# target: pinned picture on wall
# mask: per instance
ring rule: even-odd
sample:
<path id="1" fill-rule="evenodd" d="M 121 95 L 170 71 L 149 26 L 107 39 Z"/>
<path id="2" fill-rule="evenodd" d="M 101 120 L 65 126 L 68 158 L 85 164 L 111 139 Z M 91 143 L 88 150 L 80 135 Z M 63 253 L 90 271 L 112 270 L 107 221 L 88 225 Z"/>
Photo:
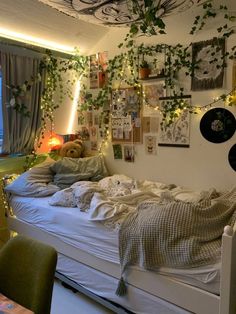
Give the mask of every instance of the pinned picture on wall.
<path id="1" fill-rule="evenodd" d="M 124 148 L 124 160 L 128 162 L 134 162 L 134 146 L 132 145 L 125 145 Z"/>
<path id="2" fill-rule="evenodd" d="M 139 111 L 140 103 L 140 98 L 137 92 L 138 91 L 133 88 L 127 88 L 126 91 L 126 102 L 125 111 L 128 112 L 135 112 Z"/>
<path id="3" fill-rule="evenodd" d="M 104 87 L 107 82 L 107 75 L 106 71 L 108 62 L 108 55 L 107 51 L 103 52 L 100 52 L 96 54 L 94 54 L 89 57 L 90 69 L 90 88 L 93 89 L 100 88 Z"/>
<path id="4" fill-rule="evenodd" d="M 98 137 L 98 128 L 97 126 L 94 126 L 90 127 L 90 140 L 93 141 L 97 141 Z"/>
<path id="5" fill-rule="evenodd" d="M 112 107 L 111 109 L 113 118 L 114 117 L 125 117 L 126 115 L 125 109 L 126 103 L 126 93 L 125 89 L 119 89 L 117 90 L 113 90 L 112 93 Z"/>
<path id="6" fill-rule="evenodd" d="M 233 60 L 232 75 L 232 89 L 236 89 L 236 59 Z M 236 95 L 236 90 L 235 93 Z"/>
<path id="7" fill-rule="evenodd" d="M 90 140 L 90 133 L 88 127 L 84 126 L 82 126 L 78 132 L 79 138 L 82 140 L 86 141 Z"/>
<path id="8" fill-rule="evenodd" d="M 145 144 L 145 151 L 147 155 L 156 155 L 157 153 L 157 137 L 155 136 L 147 135 L 144 140 Z"/>
<path id="9" fill-rule="evenodd" d="M 167 126 L 163 128 L 160 127 L 159 134 L 158 146 L 182 147 L 189 147 L 190 145 L 190 114 L 188 110 L 183 110 L 182 112 L 176 120 L 169 126 Z"/>
<path id="10" fill-rule="evenodd" d="M 192 61 L 196 66 L 194 69 L 192 78 L 191 83 L 191 90 L 196 91 L 214 89 L 223 87 L 224 73 L 224 65 L 225 44 L 225 38 L 215 38 L 205 41 L 197 42 L 192 44 Z"/>
<path id="11" fill-rule="evenodd" d="M 150 107 L 155 108 L 159 105 L 159 98 L 161 97 L 165 97 L 166 95 L 165 82 L 164 80 L 162 81 L 158 81 L 157 83 L 153 84 L 144 84 L 143 87 L 143 93 L 144 105 L 146 105 Z"/>
<path id="12" fill-rule="evenodd" d="M 113 144 L 113 151 L 114 159 L 122 159 L 123 157 L 122 150 L 122 146 L 119 144 Z"/>
<path id="13" fill-rule="evenodd" d="M 91 141 L 91 150 L 93 151 L 97 151 L 98 149 L 98 142 L 96 141 Z"/>

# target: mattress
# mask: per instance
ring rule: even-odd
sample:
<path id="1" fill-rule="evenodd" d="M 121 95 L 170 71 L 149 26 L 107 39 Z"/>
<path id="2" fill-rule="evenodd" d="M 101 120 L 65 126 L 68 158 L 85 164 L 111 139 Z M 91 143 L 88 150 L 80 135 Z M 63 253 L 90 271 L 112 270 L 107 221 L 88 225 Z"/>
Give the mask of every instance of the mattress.
<path id="1" fill-rule="evenodd" d="M 68 208 L 48 205 L 49 197 L 39 198 L 13 196 L 10 201 L 14 214 L 17 218 L 55 235 L 61 240 L 66 243 L 82 250 L 100 259 L 119 265 L 118 238 L 118 231 L 107 227 L 101 223 L 88 220 L 89 215 L 85 212 L 81 212 L 78 208 Z M 196 268 L 178 269 L 164 267 L 158 268 L 158 273 L 200 288 L 219 295 L 220 269 L 220 262 L 213 265 L 209 265 Z M 130 269 L 133 269 L 141 277 L 145 280 L 145 270 L 135 266 Z"/>

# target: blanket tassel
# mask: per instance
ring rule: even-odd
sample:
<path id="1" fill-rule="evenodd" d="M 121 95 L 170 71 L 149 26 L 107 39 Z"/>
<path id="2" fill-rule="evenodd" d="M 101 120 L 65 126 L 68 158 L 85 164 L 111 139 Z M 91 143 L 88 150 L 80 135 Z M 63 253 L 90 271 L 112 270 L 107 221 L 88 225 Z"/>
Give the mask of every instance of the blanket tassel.
<path id="1" fill-rule="evenodd" d="M 127 290 L 127 288 L 124 280 L 122 276 L 121 279 L 119 281 L 118 286 L 116 291 L 116 295 L 120 296 L 124 296 L 126 294 Z"/>

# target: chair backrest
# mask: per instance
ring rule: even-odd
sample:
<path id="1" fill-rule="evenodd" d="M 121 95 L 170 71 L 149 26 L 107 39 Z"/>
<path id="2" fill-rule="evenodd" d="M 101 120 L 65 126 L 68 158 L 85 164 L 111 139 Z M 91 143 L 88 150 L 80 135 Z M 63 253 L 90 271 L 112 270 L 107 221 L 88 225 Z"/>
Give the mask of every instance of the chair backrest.
<path id="1" fill-rule="evenodd" d="M 16 236 L 7 242 L 0 251 L 0 292 L 9 298 L 32 311 L 36 314 L 49 314 L 50 312 L 52 295 L 57 258 L 57 251 L 52 247 L 35 240 L 22 236 Z"/>

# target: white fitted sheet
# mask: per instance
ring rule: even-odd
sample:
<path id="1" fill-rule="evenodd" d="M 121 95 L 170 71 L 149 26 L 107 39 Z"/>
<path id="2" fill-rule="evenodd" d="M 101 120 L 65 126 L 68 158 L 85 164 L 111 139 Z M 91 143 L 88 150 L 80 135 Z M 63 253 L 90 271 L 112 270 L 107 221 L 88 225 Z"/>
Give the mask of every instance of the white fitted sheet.
<path id="1" fill-rule="evenodd" d="M 118 231 L 112 230 L 100 223 L 88 220 L 88 213 L 80 211 L 77 207 L 71 208 L 52 206 L 48 204 L 49 197 L 39 198 L 13 196 L 11 200 L 11 204 L 14 214 L 18 218 L 55 235 L 63 241 L 88 253 L 101 259 L 117 264 L 119 264 L 118 241 Z M 177 269 L 161 267 L 158 272 L 162 274 L 176 279 L 189 284 L 214 293 L 219 294 L 220 270 L 220 263 L 215 263 L 217 264 L 204 266 L 196 268 L 182 269 Z M 135 267 L 131 267 L 142 276 L 145 274 L 145 270 Z"/>

